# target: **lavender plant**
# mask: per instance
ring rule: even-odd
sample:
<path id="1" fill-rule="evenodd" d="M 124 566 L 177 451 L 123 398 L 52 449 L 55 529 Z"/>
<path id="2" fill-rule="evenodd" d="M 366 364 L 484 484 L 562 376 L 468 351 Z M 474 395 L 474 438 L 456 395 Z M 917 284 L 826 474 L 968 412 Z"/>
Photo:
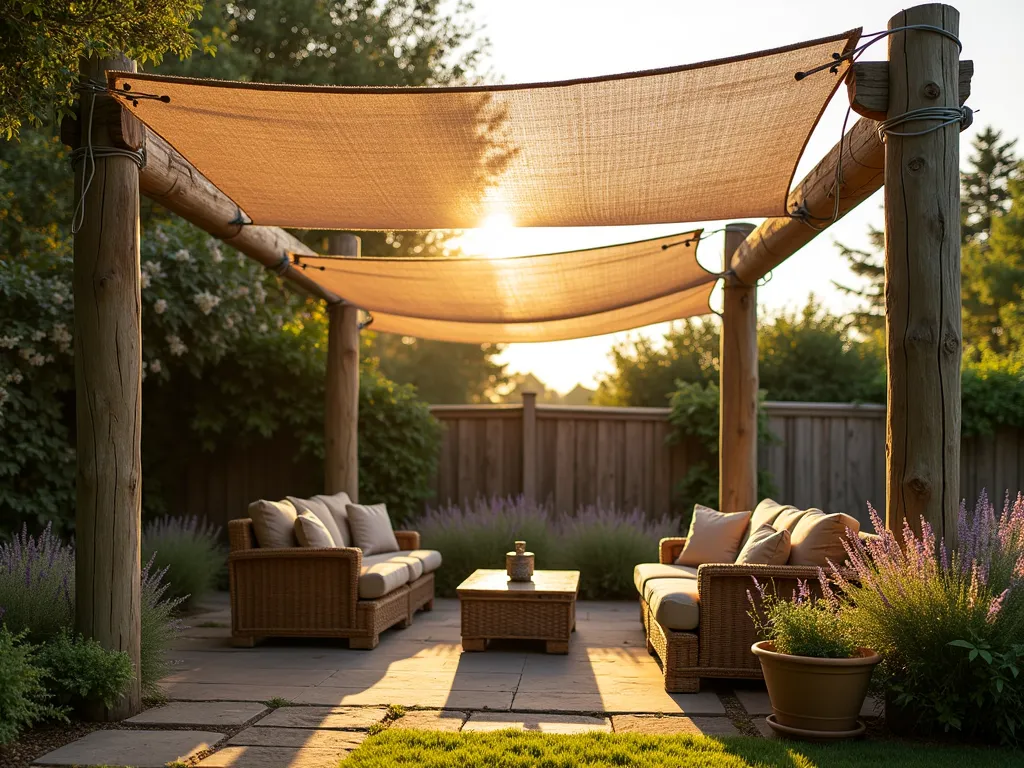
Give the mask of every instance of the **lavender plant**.
<path id="1" fill-rule="evenodd" d="M 521 497 L 477 498 L 474 502 L 431 510 L 411 526 L 422 534 L 424 545 L 441 552 L 445 567 L 436 572 L 436 589 L 440 595 L 453 595 L 459 580 L 477 568 L 504 568 L 504 556 L 516 539 L 526 540 L 528 549 L 535 553 L 537 568 L 561 568 L 581 571 L 581 593 L 584 597 L 609 599 L 633 596 L 632 571 L 637 563 L 649 560 L 655 555 L 658 538 L 679 533 L 678 521 L 667 518 L 649 520 L 638 510 L 628 513 L 598 505 L 582 507 L 574 514 L 555 514 L 549 504 L 539 504 Z"/>
<path id="2" fill-rule="evenodd" d="M 73 545 L 63 543 L 48 526 L 38 537 L 30 536 L 26 529 L 9 541 L 0 544 L 0 625 L 5 625 L 12 633 L 24 633 L 34 643 L 46 642 L 74 628 L 75 556 Z M 168 585 L 163 581 L 168 569 L 156 570 L 151 560 L 140 573 L 142 598 L 141 623 L 141 666 L 139 673 L 144 691 L 154 692 L 156 683 L 167 671 L 165 656 L 172 639 L 182 626 L 173 614 L 181 600 L 165 598 Z"/>
<path id="3" fill-rule="evenodd" d="M 63 628 L 72 626 L 74 613 L 74 584 L 75 564 L 73 548 L 64 544 L 48 524 L 38 538 L 29 535 L 26 527 L 9 541 L 0 544 L 0 607 L 3 613 L 2 621 L 15 632 L 27 632 L 31 642 L 37 642 L 55 635 Z"/>
<path id="4" fill-rule="evenodd" d="M 760 635 L 773 643 L 775 651 L 783 654 L 819 658 L 851 658 L 857 654 L 858 648 L 848 621 L 840 609 L 839 601 L 826 581 L 822 579 L 822 598 L 815 599 L 807 582 L 799 580 L 791 599 L 780 599 L 776 592 L 752 577 L 758 598 L 748 589 L 747 596 L 752 608 L 748 613 Z"/>
<path id="5" fill-rule="evenodd" d="M 185 605 L 194 605 L 214 589 L 218 578 L 226 565 L 226 555 L 219 542 L 221 528 L 201 519 L 197 516 L 182 517 L 166 515 L 155 519 L 144 526 L 142 534 L 142 560 L 152 562 L 155 570 L 162 570 L 169 574 L 165 595 Z"/>
<path id="6" fill-rule="evenodd" d="M 847 580 L 835 565 L 831 575 L 840 586 L 842 609 L 860 642 L 882 654 L 883 662 L 875 679 L 893 706 L 908 714 L 921 730 L 959 731 L 969 736 L 1019 744 L 1024 727 L 1024 580 L 1024 495 L 1006 499 L 1000 515 L 983 492 L 972 516 L 961 504 L 955 547 L 937 539 L 929 522 L 922 520 L 920 536 L 905 521 L 900 542 L 884 525 L 875 510 L 869 509 L 879 539 L 865 542 L 852 535 L 844 545 L 857 580 Z"/>

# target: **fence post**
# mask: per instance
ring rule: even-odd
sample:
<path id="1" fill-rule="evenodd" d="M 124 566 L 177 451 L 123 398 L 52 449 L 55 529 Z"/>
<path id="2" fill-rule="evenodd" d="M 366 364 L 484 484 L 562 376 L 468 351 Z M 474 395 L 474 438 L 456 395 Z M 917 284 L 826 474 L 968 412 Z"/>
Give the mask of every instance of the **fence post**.
<path id="1" fill-rule="evenodd" d="M 931 117 L 894 126 L 885 141 L 885 279 L 887 355 L 886 526 L 898 532 L 906 519 L 917 529 L 922 518 L 930 522 L 938 536 L 955 536 L 959 501 L 961 392 L 960 387 L 961 332 L 959 121 L 933 130 L 939 122 Z M 889 35 L 889 120 L 920 108 L 958 108 L 959 55 L 956 41 L 932 29 L 909 29 Z M 959 29 L 959 12 L 949 5 L 927 4 L 905 10 L 890 18 L 889 29 L 914 25 L 936 26 L 955 36 Z"/>
<path id="2" fill-rule="evenodd" d="M 97 640 L 104 648 L 127 652 L 136 673 L 126 695 L 113 708 L 89 707 L 88 716 L 100 720 L 119 720 L 141 711 L 139 676 L 141 619 L 140 564 L 142 352 L 140 278 L 139 168 L 129 157 L 101 153 L 107 147 L 138 150 L 123 134 L 124 118 L 116 101 L 103 93 L 84 92 L 79 101 L 76 146 L 88 138 L 96 149 L 94 159 L 79 157 L 75 163 L 75 202 L 82 206 L 80 227 L 75 234 L 73 272 L 77 446 L 76 504 L 76 629 L 85 636 Z M 105 69 L 135 70 L 135 62 L 120 57 L 106 60 L 90 59 L 82 65 L 83 80 L 105 81 Z M 87 190 L 82 185 L 92 176 Z"/>
<path id="3" fill-rule="evenodd" d="M 759 375 L 758 366 L 756 286 L 742 282 L 730 272 L 735 252 L 754 228 L 754 224 L 732 223 L 726 226 L 723 271 L 728 273 L 724 280 L 724 297 L 720 346 L 719 503 L 722 512 L 752 510 L 757 501 L 757 418 Z"/>
<path id="4" fill-rule="evenodd" d="M 325 410 L 325 493 L 332 494 L 345 491 L 354 502 L 358 502 L 358 426 L 360 338 L 358 308 L 346 302 L 328 303 L 328 343 Z M 361 253 L 361 239 L 356 235 L 338 233 L 331 235 L 328 242 L 332 254 L 359 257 Z"/>
<path id="5" fill-rule="evenodd" d="M 536 393 L 532 392 L 523 392 L 522 428 L 522 494 L 529 501 L 536 501 Z"/>

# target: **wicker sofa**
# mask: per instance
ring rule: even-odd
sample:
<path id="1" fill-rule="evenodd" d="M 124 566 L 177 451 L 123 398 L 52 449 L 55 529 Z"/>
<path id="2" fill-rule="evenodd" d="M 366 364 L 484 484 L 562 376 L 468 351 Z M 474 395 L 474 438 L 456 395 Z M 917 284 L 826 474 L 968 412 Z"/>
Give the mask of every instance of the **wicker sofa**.
<path id="1" fill-rule="evenodd" d="M 748 613 L 751 609 L 748 592 L 757 597 L 751 577 L 780 595 L 789 596 L 797 587 L 797 580 L 807 581 L 814 592 L 819 574 L 817 565 L 704 564 L 694 567 L 675 564 L 687 540 L 683 537 L 672 537 L 660 540 L 659 562 L 638 565 L 633 574 L 639 596 L 641 620 L 645 631 L 648 651 L 657 655 L 662 665 L 666 692 L 698 693 L 701 678 L 763 678 L 760 664 L 749 648 L 759 639 Z M 775 506 L 797 512 L 821 512 L 817 510 L 799 510 L 783 505 Z"/>
<path id="2" fill-rule="evenodd" d="M 381 632 L 393 626 L 408 627 L 416 610 L 431 610 L 434 597 L 434 570 L 440 563 L 439 553 L 420 549 L 420 535 L 413 531 L 394 531 L 401 551 L 364 557 L 360 549 L 353 547 L 320 548 L 294 547 L 263 549 L 258 546 L 251 518 L 229 521 L 230 552 L 228 557 L 233 644 L 250 648 L 260 637 L 327 637 L 348 638 L 350 648 L 371 649 L 377 646 Z"/>

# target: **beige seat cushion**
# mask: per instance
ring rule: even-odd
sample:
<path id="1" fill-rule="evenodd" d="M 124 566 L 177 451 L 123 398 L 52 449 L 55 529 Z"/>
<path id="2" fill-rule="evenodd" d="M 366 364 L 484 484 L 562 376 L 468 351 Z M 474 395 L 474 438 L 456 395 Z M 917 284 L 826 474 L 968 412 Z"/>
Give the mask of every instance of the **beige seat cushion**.
<path id="1" fill-rule="evenodd" d="M 697 567 L 655 563 L 643 563 L 634 567 L 634 583 L 639 594 L 644 595 L 644 586 L 650 579 L 669 578 L 697 578 Z"/>
<path id="2" fill-rule="evenodd" d="M 705 563 L 734 563 L 751 516 L 751 512 L 723 513 L 698 504 L 695 507 L 686 543 L 675 564 L 690 566 L 698 566 Z"/>
<path id="3" fill-rule="evenodd" d="M 765 524 L 774 524 L 776 519 L 780 514 L 788 509 L 793 509 L 790 505 L 781 504 L 769 498 L 760 501 L 753 511 L 743 544 L 746 545 L 752 534 Z"/>
<path id="4" fill-rule="evenodd" d="M 329 533 L 335 546 L 344 546 L 344 538 L 330 509 L 321 497 L 306 498 L 288 496 L 287 498 L 300 514 L 306 509 L 321 521 Z"/>
<path id="5" fill-rule="evenodd" d="M 347 519 L 347 505 L 352 502 L 347 492 L 340 492 L 332 495 L 317 495 L 312 498 L 321 502 L 326 506 L 335 522 L 340 535 L 335 541 L 339 547 L 349 547 L 353 546 Z"/>
<path id="6" fill-rule="evenodd" d="M 332 548 L 336 546 L 329 530 L 321 519 L 308 510 L 304 510 L 295 520 L 295 532 L 298 543 L 301 547 L 324 548 Z"/>
<path id="7" fill-rule="evenodd" d="M 384 503 L 372 505 L 347 504 L 348 525 L 352 535 L 352 545 L 361 549 L 364 556 L 388 552 L 397 552 L 399 547 Z"/>
<path id="8" fill-rule="evenodd" d="M 439 569 L 442 564 L 442 557 L 440 551 L 420 549 L 417 550 L 402 552 L 402 554 L 419 559 L 422 563 L 423 567 L 423 573 L 431 573 Z"/>
<path id="9" fill-rule="evenodd" d="M 859 533 L 859 523 L 856 519 L 842 513 L 826 514 L 819 510 L 808 510 L 807 514 L 802 517 L 792 532 L 789 564 L 794 565 L 826 566 L 829 560 L 838 566 L 848 560 L 843 544 L 848 527 L 855 533 Z"/>
<path id="10" fill-rule="evenodd" d="M 776 531 L 769 523 L 762 525 L 750 536 L 737 557 L 736 564 L 745 564 L 786 565 L 789 559 L 791 547 L 790 542 L 791 534 L 786 530 Z"/>
<path id="11" fill-rule="evenodd" d="M 649 595 L 648 606 L 653 616 L 664 628 L 678 631 L 693 630 L 699 626 L 699 602 L 698 583 L 697 579 L 679 578 L 663 578 L 649 580 L 645 587 Z"/>
<path id="12" fill-rule="evenodd" d="M 250 504 L 248 510 L 258 544 L 262 548 L 280 548 L 297 547 L 298 543 L 294 529 L 297 512 L 294 506 L 289 502 L 285 500 L 275 502 L 261 499 Z"/>
<path id="13" fill-rule="evenodd" d="M 387 553 L 363 558 L 358 585 L 358 595 L 360 599 L 375 599 L 383 596 L 408 583 L 412 580 L 413 569 L 407 561 L 415 558 L 403 558 L 395 553 Z"/>

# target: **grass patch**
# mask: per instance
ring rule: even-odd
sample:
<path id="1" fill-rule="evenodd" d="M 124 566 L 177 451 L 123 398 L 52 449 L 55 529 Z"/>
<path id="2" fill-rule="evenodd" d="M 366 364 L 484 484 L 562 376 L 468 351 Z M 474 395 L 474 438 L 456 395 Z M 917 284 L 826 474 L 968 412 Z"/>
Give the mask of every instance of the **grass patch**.
<path id="1" fill-rule="evenodd" d="M 268 700 L 262 703 L 269 708 L 274 709 L 286 706 L 290 704 L 289 700 L 284 698 L 275 696 Z"/>
<path id="2" fill-rule="evenodd" d="M 610 768 L 618 765 L 633 768 L 854 768 L 899 766 L 905 768 L 1024 768 L 1024 753 L 997 749 L 866 741 L 821 745 L 743 737 L 715 739 L 705 737 L 616 734 L 557 735 L 515 731 L 484 733 L 451 733 L 403 730 L 394 727 L 367 739 L 345 762 L 345 768 L 396 768 L 404 765 L 425 768 L 534 768 Z"/>

